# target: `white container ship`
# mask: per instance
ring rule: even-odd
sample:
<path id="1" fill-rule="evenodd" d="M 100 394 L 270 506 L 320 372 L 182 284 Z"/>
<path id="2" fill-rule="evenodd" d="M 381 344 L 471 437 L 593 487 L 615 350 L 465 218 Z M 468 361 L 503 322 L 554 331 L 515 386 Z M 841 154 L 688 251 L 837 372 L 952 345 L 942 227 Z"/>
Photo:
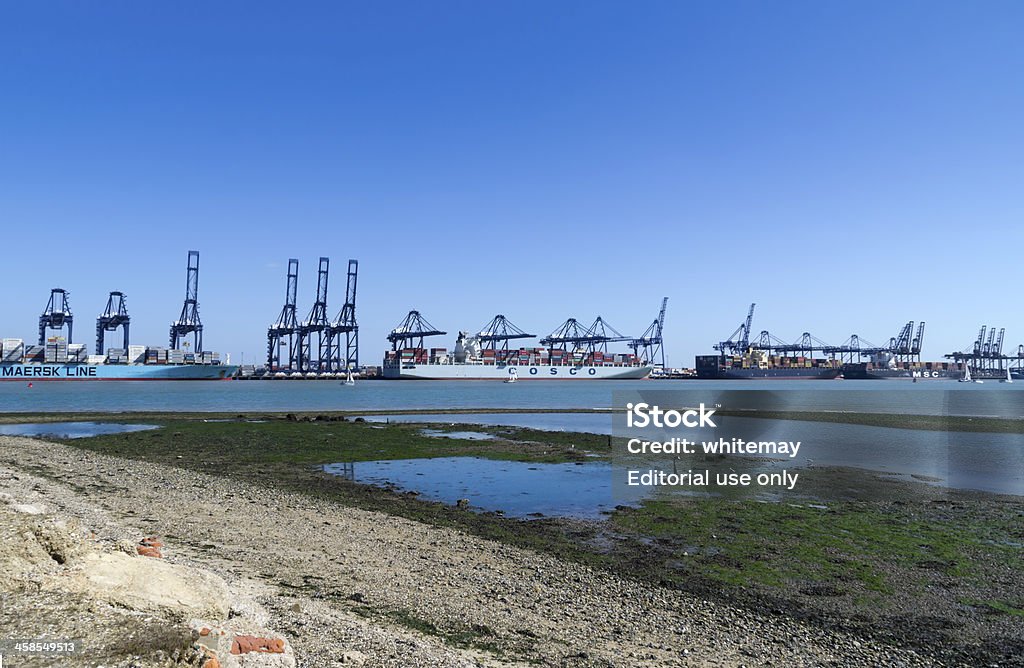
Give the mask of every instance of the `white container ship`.
<path id="1" fill-rule="evenodd" d="M 645 379 L 656 369 L 648 355 L 637 354 L 641 347 L 648 353 L 651 349 L 651 337 L 635 339 L 618 335 L 610 336 L 600 318 L 590 328 L 583 328 L 572 318 L 552 334 L 540 341 L 547 347 L 511 348 L 508 341 L 534 337 L 517 328 L 499 314 L 475 336 L 465 331 L 459 333 L 453 350 L 423 347 L 424 337 L 446 334 L 429 325 L 415 310 L 388 336 L 394 348 L 386 352 L 381 374 L 386 379 L 451 380 L 502 380 L 507 381 L 605 379 Z M 629 341 L 634 352 L 622 353 L 609 353 L 606 348 L 609 341 Z M 660 328 L 657 337 L 657 346 L 660 350 Z"/>

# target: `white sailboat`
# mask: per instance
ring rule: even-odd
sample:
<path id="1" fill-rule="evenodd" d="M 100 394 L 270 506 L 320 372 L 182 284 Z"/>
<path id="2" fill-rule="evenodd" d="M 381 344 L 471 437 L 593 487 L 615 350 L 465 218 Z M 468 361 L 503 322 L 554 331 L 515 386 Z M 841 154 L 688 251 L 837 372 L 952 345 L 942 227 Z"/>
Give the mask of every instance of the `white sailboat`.
<path id="1" fill-rule="evenodd" d="M 965 362 L 964 372 L 964 376 L 957 382 L 971 382 L 980 384 L 983 383 L 983 380 L 973 378 L 970 369 L 970 364 L 967 362 Z"/>
<path id="2" fill-rule="evenodd" d="M 355 386 L 355 381 L 351 369 L 347 371 L 345 382 L 344 380 L 343 385 L 350 386 Z"/>
<path id="3" fill-rule="evenodd" d="M 502 382 L 507 383 L 513 383 L 517 382 L 518 376 L 517 369 L 513 368 L 509 370 L 509 377 Z"/>
<path id="4" fill-rule="evenodd" d="M 1008 383 L 1012 383 L 1014 382 L 1011 376 L 1010 369 L 1009 365 L 1007 365 L 1006 370 L 1006 375 L 1005 379 L 1000 382 L 1003 382 Z"/>

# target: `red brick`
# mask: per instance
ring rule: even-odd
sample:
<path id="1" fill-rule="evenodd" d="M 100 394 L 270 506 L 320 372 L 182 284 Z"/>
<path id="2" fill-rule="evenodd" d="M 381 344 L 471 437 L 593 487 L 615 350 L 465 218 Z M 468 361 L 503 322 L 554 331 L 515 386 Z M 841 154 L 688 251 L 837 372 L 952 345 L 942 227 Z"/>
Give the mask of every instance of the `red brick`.
<path id="1" fill-rule="evenodd" d="M 286 650 L 283 639 L 277 638 L 264 638 L 247 635 L 239 635 L 234 638 L 231 648 L 231 653 L 237 655 L 253 652 L 270 653 L 282 653 Z"/>

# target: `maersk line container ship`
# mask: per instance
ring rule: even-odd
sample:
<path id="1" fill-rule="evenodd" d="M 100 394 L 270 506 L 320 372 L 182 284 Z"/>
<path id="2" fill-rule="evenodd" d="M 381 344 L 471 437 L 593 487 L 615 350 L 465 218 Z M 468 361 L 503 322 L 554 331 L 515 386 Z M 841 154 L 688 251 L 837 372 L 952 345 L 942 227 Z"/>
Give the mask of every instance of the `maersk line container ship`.
<path id="1" fill-rule="evenodd" d="M 645 379 L 654 369 L 653 364 L 638 358 L 636 353 L 611 353 L 598 349 L 609 340 L 629 340 L 628 337 L 611 337 L 595 333 L 594 327 L 579 330 L 580 336 L 562 337 L 577 344 L 576 349 L 565 347 L 541 347 L 510 349 L 507 345 L 508 340 L 533 337 L 507 322 L 503 316 L 498 316 L 477 335 L 459 332 L 453 352 L 443 348 L 427 348 L 422 345 L 423 337 L 444 334 L 431 326 L 414 311 L 388 337 L 397 347 L 385 353 L 381 375 L 386 379 L 411 379 L 434 380 L 449 379 L 522 381 L 537 380 L 623 379 Z M 398 347 L 398 343 L 410 341 L 417 345 Z M 507 346 L 496 346 L 494 342 L 505 342 Z M 540 343 L 552 341 L 550 336 Z"/>
<path id="2" fill-rule="evenodd" d="M 25 345 L 21 339 L 3 339 L 0 351 L 0 381 L 72 380 L 218 380 L 232 378 L 238 366 L 222 363 L 219 354 L 211 352 L 191 353 L 181 350 L 140 346 L 130 346 L 126 349 L 108 349 L 106 355 L 88 355 L 84 344 L 68 344 L 64 337 L 49 337 L 44 345 Z"/>

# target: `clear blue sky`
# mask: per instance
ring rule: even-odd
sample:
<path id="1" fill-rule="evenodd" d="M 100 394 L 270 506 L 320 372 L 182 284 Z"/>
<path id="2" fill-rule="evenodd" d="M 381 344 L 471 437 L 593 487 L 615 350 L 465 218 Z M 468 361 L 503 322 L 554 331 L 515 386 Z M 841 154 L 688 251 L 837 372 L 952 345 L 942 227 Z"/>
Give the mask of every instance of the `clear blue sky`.
<path id="1" fill-rule="evenodd" d="M 342 305 L 344 263 L 350 256 L 361 260 L 359 308 L 364 361 L 377 363 L 388 331 L 413 307 L 448 332 L 478 328 L 500 311 L 528 331 L 546 334 L 569 316 L 588 321 L 598 314 L 625 334 L 637 334 L 654 318 L 662 295 L 670 296 L 666 336 L 670 365 L 686 365 L 737 326 L 753 300 L 759 304 L 754 326 L 791 341 L 805 331 L 837 344 L 853 332 L 880 344 L 909 319 L 928 321 L 925 354 L 930 360 L 969 344 L 981 323 L 1007 327 L 1009 344 L 1024 342 L 1024 315 L 1019 307 L 1024 185 L 1024 6 L 1016 2 L 586 2 L 205 3 L 63 2 L 0 4 L 0 284 L 1 335 L 31 338 L 51 286 L 68 288 L 78 322 L 75 339 L 90 343 L 108 290 L 127 292 L 134 342 L 166 346 L 167 327 L 182 308 L 186 251 L 201 250 L 200 300 L 208 347 L 261 360 L 267 326 L 281 310 L 287 258 L 301 259 L 299 311 L 309 311 L 319 255 L 332 258 L 331 315 Z"/>

